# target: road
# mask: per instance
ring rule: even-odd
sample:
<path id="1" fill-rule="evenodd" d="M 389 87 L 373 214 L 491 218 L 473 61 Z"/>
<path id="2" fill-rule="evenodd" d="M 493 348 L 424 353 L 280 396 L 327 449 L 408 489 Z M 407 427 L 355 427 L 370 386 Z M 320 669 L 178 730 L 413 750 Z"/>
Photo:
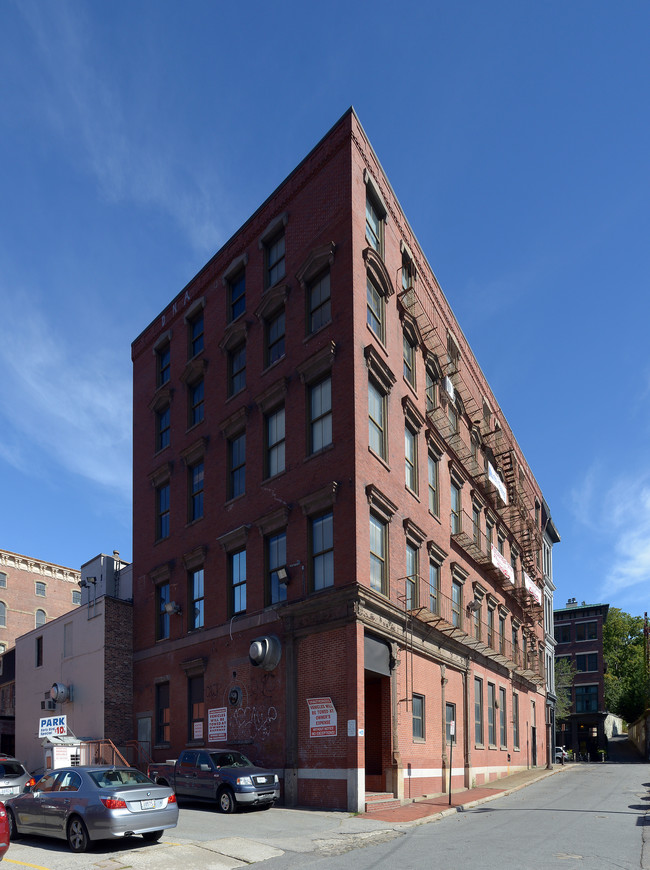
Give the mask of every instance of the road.
<path id="1" fill-rule="evenodd" d="M 650 870 L 650 844 L 644 848 L 644 836 L 650 841 L 650 766 L 646 764 L 578 764 L 507 796 L 434 821 L 414 825 L 393 824 L 354 817 L 346 813 L 315 812 L 277 808 L 222 816 L 207 806 L 182 804 L 180 824 L 157 844 L 144 844 L 141 839 L 99 844 L 87 855 L 72 855 L 64 842 L 29 837 L 11 845 L 4 864 L 48 870 L 117 870 L 155 868 L 170 870 L 223 870 L 264 862 L 264 870 L 292 870 L 309 863 L 311 870 L 389 870 L 428 867 L 461 870 L 474 867 L 489 870 Z"/>

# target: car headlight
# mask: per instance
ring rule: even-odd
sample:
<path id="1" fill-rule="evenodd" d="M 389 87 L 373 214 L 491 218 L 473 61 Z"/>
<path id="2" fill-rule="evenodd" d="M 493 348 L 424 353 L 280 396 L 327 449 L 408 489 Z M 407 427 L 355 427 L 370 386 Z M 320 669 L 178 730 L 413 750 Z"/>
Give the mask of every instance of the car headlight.
<path id="1" fill-rule="evenodd" d="M 241 776 L 243 777 L 238 777 L 236 781 L 238 786 L 239 785 L 253 786 L 252 780 L 250 776 Z"/>

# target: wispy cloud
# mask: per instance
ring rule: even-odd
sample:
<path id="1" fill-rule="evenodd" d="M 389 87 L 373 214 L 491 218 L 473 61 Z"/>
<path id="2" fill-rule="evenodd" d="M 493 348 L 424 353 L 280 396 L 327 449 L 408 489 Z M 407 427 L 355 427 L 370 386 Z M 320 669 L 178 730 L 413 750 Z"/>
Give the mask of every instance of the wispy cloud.
<path id="1" fill-rule="evenodd" d="M 33 117 L 64 143 L 69 159 L 94 176 L 102 195 L 110 202 L 126 201 L 159 210 L 175 221 L 194 247 L 201 251 L 214 250 L 222 235 L 217 218 L 218 204 L 222 201 L 212 159 L 207 166 L 200 159 L 163 109 L 164 94 L 156 90 L 156 76 L 147 76 L 136 63 L 137 80 L 123 80 L 121 90 L 113 66 L 120 59 L 100 56 L 97 36 L 86 17 L 87 11 L 83 4 L 57 3 L 51 5 L 24 1 L 19 8 L 32 32 L 35 60 L 41 71 L 39 87 L 29 94 Z"/>
<path id="2" fill-rule="evenodd" d="M 605 566 L 600 591 L 603 600 L 617 599 L 634 603 L 647 602 L 647 591 L 650 578 L 650 469 L 640 469 L 634 474 L 623 473 L 613 479 L 600 464 L 595 462 L 571 493 L 574 515 L 589 535 L 593 535 L 594 545 L 602 549 Z"/>
<path id="3" fill-rule="evenodd" d="M 128 502 L 131 495 L 131 395 L 130 366 L 109 349 L 98 348 L 96 343 L 84 342 L 81 335 L 74 344 L 67 335 L 53 333 L 53 327 L 34 309 L 35 299 L 24 300 L 0 287 L 5 322 L 14 326 L 3 331 L 0 353 L 0 457 L 25 473 L 39 476 L 60 468 L 116 491 Z"/>

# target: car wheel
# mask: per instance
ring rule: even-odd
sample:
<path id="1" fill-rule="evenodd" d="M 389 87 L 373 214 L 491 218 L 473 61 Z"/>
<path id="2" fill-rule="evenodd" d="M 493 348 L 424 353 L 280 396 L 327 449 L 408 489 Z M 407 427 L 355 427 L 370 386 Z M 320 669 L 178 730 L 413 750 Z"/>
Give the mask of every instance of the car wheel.
<path id="1" fill-rule="evenodd" d="M 11 809 L 7 809 L 8 824 L 9 826 L 10 840 L 14 841 L 19 839 L 21 835 L 17 828 L 15 817 L 13 812 Z"/>
<path id="2" fill-rule="evenodd" d="M 163 830 L 159 830 L 153 831 L 146 832 L 142 834 L 144 840 L 148 842 L 155 842 L 159 841 L 163 834 Z"/>
<path id="3" fill-rule="evenodd" d="M 90 842 L 86 826 L 82 819 L 75 815 L 68 823 L 67 832 L 67 840 L 69 847 L 73 852 L 80 853 L 84 852 L 88 849 Z"/>
<path id="4" fill-rule="evenodd" d="M 229 814 L 233 813 L 235 809 L 235 801 L 234 796 L 231 790 L 223 787 L 217 794 L 217 802 L 218 808 L 222 813 Z"/>

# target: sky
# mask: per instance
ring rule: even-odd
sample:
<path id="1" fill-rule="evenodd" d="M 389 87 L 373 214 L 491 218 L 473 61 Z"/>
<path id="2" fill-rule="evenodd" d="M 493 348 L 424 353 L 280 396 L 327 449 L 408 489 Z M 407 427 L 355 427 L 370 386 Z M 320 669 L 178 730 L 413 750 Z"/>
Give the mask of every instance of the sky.
<path id="1" fill-rule="evenodd" d="M 555 607 L 568 600 L 609 603 L 637 616 L 650 607 L 650 359 L 648 354 L 650 249 L 650 4 L 645 0 L 496 0 L 296 2 L 117 0 L 110 2 L 0 0 L 0 548 L 76 569 L 101 551 L 131 559 L 131 343 L 350 107 L 354 106 L 391 184 L 537 479 L 562 539 L 554 549 Z"/>

